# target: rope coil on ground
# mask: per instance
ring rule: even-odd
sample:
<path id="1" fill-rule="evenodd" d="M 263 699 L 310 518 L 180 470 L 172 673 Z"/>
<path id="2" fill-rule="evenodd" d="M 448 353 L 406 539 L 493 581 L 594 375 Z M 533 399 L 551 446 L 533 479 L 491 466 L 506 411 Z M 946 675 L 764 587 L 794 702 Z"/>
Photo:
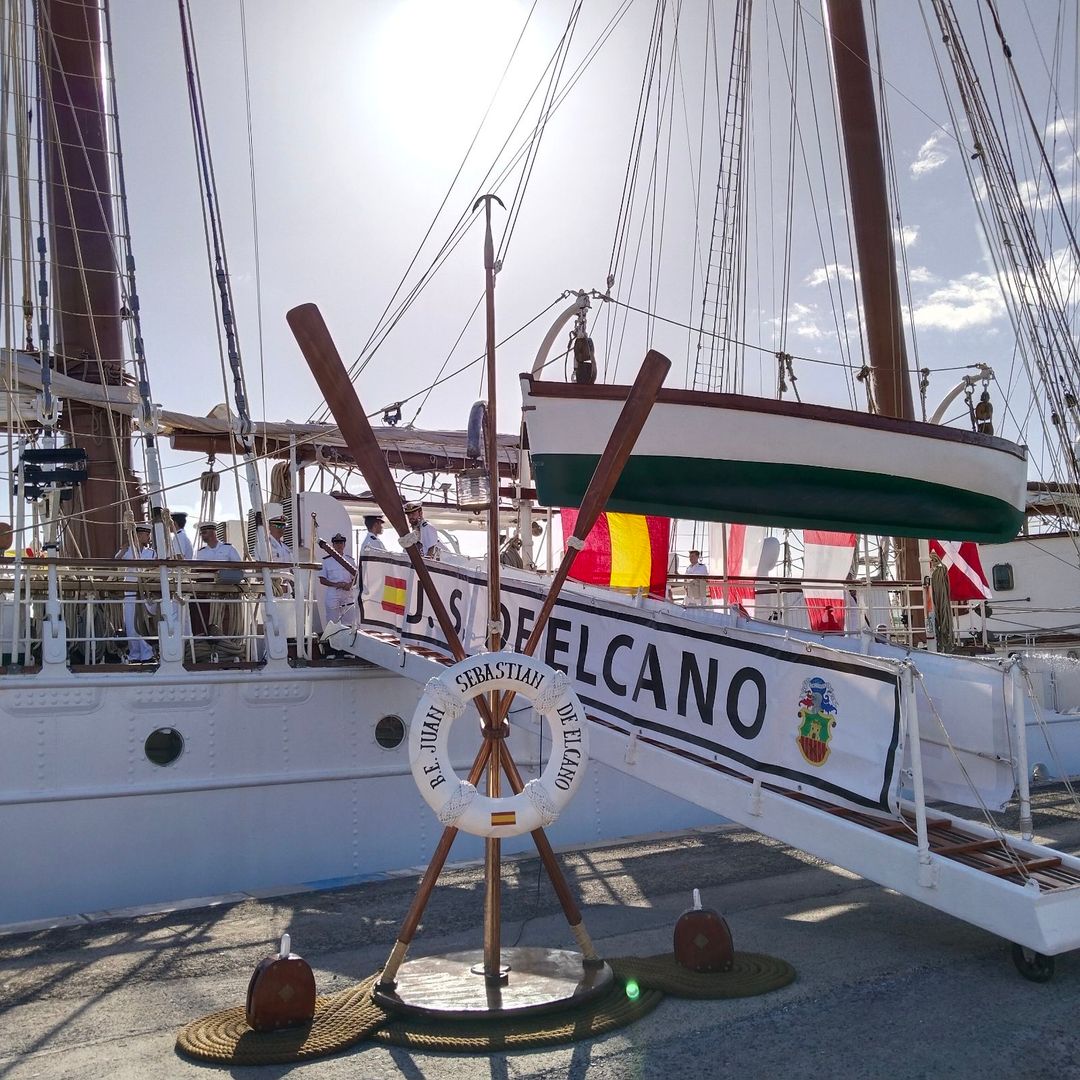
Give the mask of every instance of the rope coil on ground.
<path id="1" fill-rule="evenodd" d="M 248 1026 L 243 1005 L 214 1013 L 188 1024 L 177 1036 L 176 1050 L 183 1055 L 203 1061 L 244 1065 L 285 1063 L 327 1056 L 352 1046 L 370 1035 L 388 1019 L 388 1014 L 370 998 L 377 976 L 373 975 L 355 986 L 332 995 L 320 995 L 316 1001 L 315 1019 L 310 1026 L 258 1033 Z"/>
<path id="2" fill-rule="evenodd" d="M 486 1020 L 445 1020 L 392 1015 L 370 999 L 378 974 L 346 990 L 317 998 L 315 1018 L 310 1026 L 269 1032 L 254 1032 L 247 1024 L 243 1005 L 220 1011 L 189 1023 L 177 1036 L 176 1052 L 199 1061 L 231 1065 L 278 1064 L 329 1056 L 369 1039 L 377 1043 L 428 1051 L 477 1053 L 550 1046 L 594 1038 L 634 1022 L 651 1012 L 666 994 L 684 998 L 727 999 L 758 995 L 787 986 L 797 975 L 787 962 L 763 954 L 735 952 L 732 971 L 712 974 L 695 973 L 680 966 L 672 954 L 616 958 L 608 961 L 617 976 L 610 992 L 574 1010 Z M 628 984 L 637 983 L 633 993 Z"/>

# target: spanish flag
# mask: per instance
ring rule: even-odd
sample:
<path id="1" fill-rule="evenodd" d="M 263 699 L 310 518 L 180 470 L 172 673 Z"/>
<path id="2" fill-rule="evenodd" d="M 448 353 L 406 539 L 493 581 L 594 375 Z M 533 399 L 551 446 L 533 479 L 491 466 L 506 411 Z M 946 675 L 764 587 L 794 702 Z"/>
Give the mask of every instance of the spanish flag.
<path id="1" fill-rule="evenodd" d="M 401 615 L 405 615 L 406 585 L 405 579 L 391 576 L 385 576 L 381 604 L 382 610 Z"/>
<path id="2" fill-rule="evenodd" d="M 511 826 L 516 826 L 516 811 L 498 811 L 490 813 L 490 827 Z"/>
<path id="3" fill-rule="evenodd" d="M 618 513 L 602 513 L 586 539 L 585 546 L 578 554 L 569 575 L 572 579 L 586 583 L 626 589 L 648 589 L 650 594 L 662 597 L 665 593 L 669 553 L 671 519 L 665 517 L 647 516 Z M 578 513 L 577 509 L 561 509 L 561 517 L 564 540 L 573 533 Z"/>

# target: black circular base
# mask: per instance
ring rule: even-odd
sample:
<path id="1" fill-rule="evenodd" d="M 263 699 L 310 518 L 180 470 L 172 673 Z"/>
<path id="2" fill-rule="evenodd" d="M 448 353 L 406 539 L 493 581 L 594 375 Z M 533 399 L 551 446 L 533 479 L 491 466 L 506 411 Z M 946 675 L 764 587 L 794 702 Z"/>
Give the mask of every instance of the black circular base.
<path id="1" fill-rule="evenodd" d="M 570 951 L 539 948 L 515 948 L 501 951 L 501 961 L 509 970 L 504 982 L 488 981 L 483 974 L 483 955 L 477 950 L 416 959 L 401 965 L 394 988 L 375 986 L 373 1000 L 389 1011 L 416 1015 L 466 1019 L 518 1016 L 573 1008 L 606 992 L 612 984 L 613 973 L 607 964 L 585 966 L 581 955 Z"/>

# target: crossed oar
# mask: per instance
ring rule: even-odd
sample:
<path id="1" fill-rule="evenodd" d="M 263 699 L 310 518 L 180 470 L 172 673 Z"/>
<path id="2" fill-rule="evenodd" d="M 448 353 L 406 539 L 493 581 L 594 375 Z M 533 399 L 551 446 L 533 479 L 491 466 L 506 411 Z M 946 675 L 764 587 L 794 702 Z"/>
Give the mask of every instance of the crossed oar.
<path id="1" fill-rule="evenodd" d="M 402 538 L 403 545 L 455 661 L 467 656 L 421 552 L 418 533 L 410 531 L 398 488 L 317 305 L 306 303 L 287 312 L 288 322 L 349 449 L 383 514 Z M 566 540 L 566 549 L 523 652 L 533 656 L 574 560 L 612 492 L 654 403 L 671 362 L 659 352 L 649 350 L 594 473 L 580 507 L 573 535 Z M 379 987 L 391 989 L 459 829 L 449 825 L 443 831 L 381 976 Z M 530 833 L 586 963 L 600 963 L 578 906 L 542 827 Z M 497 716 L 483 695 L 474 700 L 483 722 L 483 741 L 467 778 L 476 786 L 492 753 L 493 739 L 506 737 L 504 727 L 514 693 L 508 690 L 498 702 Z M 504 742 L 498 757 L 514 794 L 521 793 L 525 784 Z"/>

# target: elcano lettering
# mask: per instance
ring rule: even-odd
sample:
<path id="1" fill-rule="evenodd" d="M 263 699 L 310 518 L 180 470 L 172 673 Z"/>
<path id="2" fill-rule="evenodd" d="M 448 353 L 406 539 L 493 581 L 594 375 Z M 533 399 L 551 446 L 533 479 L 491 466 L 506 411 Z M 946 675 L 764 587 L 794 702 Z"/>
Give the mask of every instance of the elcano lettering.
<path id="1" fill-rule="evenodd" d="M 766 710 L 766 686 L 764 677 L 760 671 L 749 667 L 744 667 L 734 674 L 728 689 L 727 700 L 727 716 L 735 733 L 748 740 L 756 738 L 763 726 Z M 740 693 L 747 683 L 753 684 L 757 691 L 756 713 L 753 721 L 747 725 L 740 717 Z"/>
<path id="2" fill-rule="evenodd" d="M 764 673 L 748 665 L 727 676 L 725 655 L 710 655 L 710 643 L 705 639 L 682 648 L 683 640 L 604 615 L 596 618 L 574 608 L 561 608 L 548 621 L 542 640 L 543 658 L 547 666 L 571 676 L 578 687 L 614 703 L 623 698 L 651 714 L 672 711 L 685 721 L 714 728 L 719 710 L 740 740 L 754 740 L 762 732 L 767 711 L 767 690 Z M 455 678 L 458 689 L 465 694 L 496 680 L 537 691 L 543 683 L 544 676 L 511 660 L 492 661 L 479 660 Z M 482 613 L 479 584 L 447 580 L 443 590 L 455 629 L 474 640 L 481 636 L 476 624 Z M 536 606 L 515 595 L 507 597 L 501 611 L 504 641 L 522 651 L 535 625 Z M 558 713 L 567 741 L 575 740 L 586 719 L 568 707 Z M 415 625 L 427 615 L 422 590 L 416 590 L 406 622 Z M 437 722 L 442 716 L 429 711 L 428 718 Z M 429 734 L 425 729 L 421 744 L 427 747 Z"/>

